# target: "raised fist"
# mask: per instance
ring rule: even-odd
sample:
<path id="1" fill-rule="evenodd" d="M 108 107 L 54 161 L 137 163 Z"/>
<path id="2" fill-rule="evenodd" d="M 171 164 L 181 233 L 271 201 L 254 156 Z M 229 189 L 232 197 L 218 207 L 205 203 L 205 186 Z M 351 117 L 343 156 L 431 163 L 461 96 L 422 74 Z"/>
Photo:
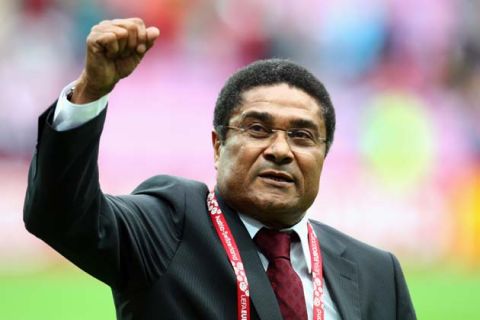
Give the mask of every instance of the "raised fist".
<path id="1" fill-rule="evenodd" d="M 130 75 L 140 62 L 147 51 L 152 47 L 161 32 L 155 27 L 146 27 L 143 21 L 138 18 L 130 18 L 128 19 L 119 19 L 104 21 L 92 27 L 91 31 L 87 38 L 87 48 L 85 66 L 75 85 L 75 89 L 71 98 L 72 102 L 80 104 L 87 103 L 96 100 L 112 91 L 117 82 L 121 79 Z"/>

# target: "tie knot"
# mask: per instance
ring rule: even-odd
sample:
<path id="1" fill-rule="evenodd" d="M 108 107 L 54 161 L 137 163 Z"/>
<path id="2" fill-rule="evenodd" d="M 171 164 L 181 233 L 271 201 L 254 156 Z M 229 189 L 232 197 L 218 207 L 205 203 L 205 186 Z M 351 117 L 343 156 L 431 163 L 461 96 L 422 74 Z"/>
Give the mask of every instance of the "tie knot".
<path id="1" fill-rule="evenodd" d="M 266 256 L 269 261 L 273 261 L 273 259 L 277 258 L 281 258 L 290 259 L 290 251 L 291 237 L 290 233 L 277 231 L 263 228 L 255 235 L 254 240 L 256 244 L 262 253 Z"/>

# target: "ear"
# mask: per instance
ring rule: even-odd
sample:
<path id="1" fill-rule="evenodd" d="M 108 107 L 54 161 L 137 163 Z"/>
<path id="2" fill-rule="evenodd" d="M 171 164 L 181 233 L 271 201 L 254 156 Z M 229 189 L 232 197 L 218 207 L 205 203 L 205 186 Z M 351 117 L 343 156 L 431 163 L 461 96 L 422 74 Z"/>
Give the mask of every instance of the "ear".
<path id="1" fill-rule="evenodd" d="M 221 140 L 218 134 L 215 130 L 212 130 L 211 136 L 213 149 L 214 149 L 214 160 L 215 168 L 217 171 L 217 167 L 220 156 L 220 154 L 222 146 Z"/>

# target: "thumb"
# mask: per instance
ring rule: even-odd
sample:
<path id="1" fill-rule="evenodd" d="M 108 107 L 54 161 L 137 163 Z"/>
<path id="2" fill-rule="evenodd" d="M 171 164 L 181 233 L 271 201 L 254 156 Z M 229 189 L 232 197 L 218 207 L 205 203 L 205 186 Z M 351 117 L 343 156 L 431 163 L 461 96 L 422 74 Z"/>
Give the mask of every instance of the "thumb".
<path id="1" fill-rule="evenodd" d="M 147 41 L 155 41 L 157 37 L 158 38 L 160 34 L 160 30 L 156 27 L 149 27 L 146 29 L 147 37 Z"/>
<path id="2" fill-rule="evenodd" d="M 156 27 L 150 27 L 145 30 L 146 32 L 146 42 L 138 45 L 136 50 L 138 54 L 144 55 L 143 54 L 152 47 L 155 41 L 159 36 L 160 34 L 160 30 Z"/>

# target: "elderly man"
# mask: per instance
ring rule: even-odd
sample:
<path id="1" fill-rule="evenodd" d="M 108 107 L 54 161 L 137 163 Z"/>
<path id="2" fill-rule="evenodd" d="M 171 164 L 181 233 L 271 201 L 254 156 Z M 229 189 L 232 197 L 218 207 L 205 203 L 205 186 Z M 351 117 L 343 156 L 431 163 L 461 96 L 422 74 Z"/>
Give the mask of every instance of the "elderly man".
<path id="1" fill-rule="evenodd" d="M 112 196 L 103 194 L 99 187 L 97 161 L 99 141 L 106 113 L 107 95 L 118 81 L 132 73 L 159 35 L 159 29 L 145 26 L 142 20 L 134 18 L 105 21 L 94 27 L 88 37 L 85 68 L 77 81 L 65 88 L 60 97 L 40 118 L 37 150 L 31 165 L 24 212 L 26 227 L 79 267 L 112 287 L 118 319 L 379 319 L 416 319 L 399 263 L 392 254 L 373 248 L 318 222 L 307 219 L 306 212 L 317 196 L 323 163 L 333 139 L 335 115 L 329 96 L 323 85 L 304 68 L 285 60 L 269 60 L 256 62 L 235 73 L 225 84 L 216 103 L 212 136 L 218 184 L 212 192 L 203 183 L 170 176 L 156 176 L 144 182 L 128 196 Z"/>

